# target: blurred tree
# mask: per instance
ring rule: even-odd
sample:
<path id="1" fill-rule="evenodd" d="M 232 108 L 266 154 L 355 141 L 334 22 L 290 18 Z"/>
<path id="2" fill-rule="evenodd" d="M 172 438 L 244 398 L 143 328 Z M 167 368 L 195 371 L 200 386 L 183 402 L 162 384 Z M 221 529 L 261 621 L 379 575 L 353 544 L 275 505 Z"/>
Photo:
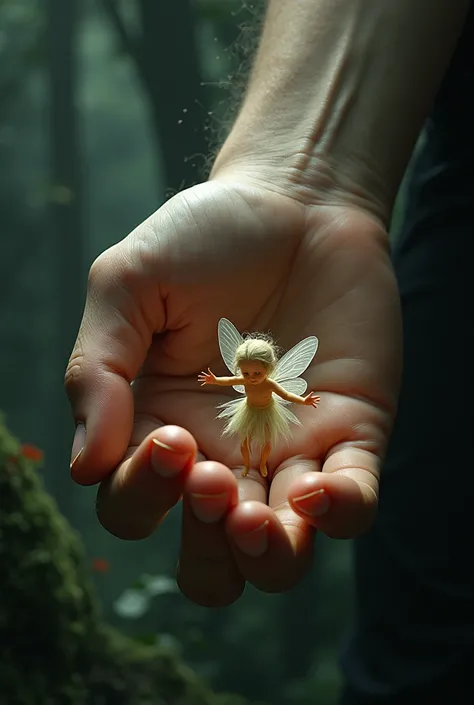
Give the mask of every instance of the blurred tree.
<path id="1" fill-rule="evenodd" d="M 70 479 L 66 471 L 71 444 L 71 423 L 70 414 L 62 387 L 62 377 L 76 336 L 82 313 L 84 289 L 83 254 L 84 243 L 81 156 L 76 99 L 78 83 L 77 66 L 77 46 L 80 3 L 76 0 L 48 0 L 47 11 L 47 49 L 49 88 L 50 185 L 49 196 L 52 257 L 55 286 L 56 319 L 57 323 L 54 352 L 54 390 L 51 396 L 51 428 L 55 430 L 49 437 L 46 449 L 50 463 L 62 471 L 57 476 L 59 495 L 63 504 L 70 495 Z"/>
<path id="2" fill-rule="evenodd" d="M 41 22 L 41 15 L 35 2 L 31 0 L 0 0 L 0 124 L 4 123 L 6 117 L 14 100 L 23 89 L 25 74 L 30 71 L 38 55 L 38 29 Z"/>
<path id="3" fill-rule="evenodd" d="M 42 295 L 35 289 L 35 271 L 43 256 L 44 250 L 39 247 L 41 224 L 30 199 L 34 181 L 35 155 L 31 153 L 30 134 L 26 136 L 25 126 L 31 127 L 34 120 L 31 113 L 31 87 L 41 53 L 41 32 L 44 16 L 35 0 L 0 0 L 0 214 L 2 229 L 0 263 L 0 313 L 2 321 L 0 332 L 0 383 L 1 405 L 7 408 L 17 427 L 24 421 L 26 425 L 33 420 L 34 412 L 30 412 L 31 399 L 37 390 L 39 356 L 35 348 L 34 321 L 40 311 Z M 23 156 L 32 169 L 25 171 Z M 30 402 L 25 414 L 25 398 Z M 23 148 L 23 154 L 19 154 L 19 147 Z"/>
<path id="4" fill-rule="evenodd" d="M 20 215 L 21 208 L 19 190 L 12 168 L 13 154 L 11 153 L 12 131 L 11 124 L 13 109 L 22 93 L 25 85 L 25 78 L 30 72 L 38 53 L 40 16 L 33 2 L 26 0 L 20 0 L 16 3 L 11 0 L 0 0 L 0 154 L 2 167 L 0 178 L 1 189 L 0 204 L 5 237 L 2 241 L 2 256 L 0 260 L 0 299 L 4 300 L 3 295 L 7 294 L 11 285 L 14 266 L 28 252 L 28 246 L 23 238 L 12 237 L 11 227 Z"/>
<path id="5" fill-rule="evenodd" d="M 115 0 L 102 0 L 103 6 L 115 30 L 122 49 L 130 56 L 135 63 L 138 75 L 149 101 L 151 117 L 157 139 L 156 144 L 159 159 L 163 159 L 164 179 L 167 188 L 173 192 L 202 180 L 208 148 L 204 126 L 208 114 L 207 101 L 203 90 L 200 67 L 200 58 L 197 48 L 195 15 L 192 0 L 174 0 L 170 2 L 157 2 L 153 0 L 133 0 L 133 7 Z"/>

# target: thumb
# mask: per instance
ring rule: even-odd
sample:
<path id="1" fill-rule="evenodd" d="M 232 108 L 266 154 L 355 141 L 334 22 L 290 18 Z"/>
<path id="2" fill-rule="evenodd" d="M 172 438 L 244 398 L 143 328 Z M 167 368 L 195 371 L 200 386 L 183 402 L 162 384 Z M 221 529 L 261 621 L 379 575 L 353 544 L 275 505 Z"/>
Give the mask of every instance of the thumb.
<path id="1" fill-rule="evenodd" d="M 356 447 L 347 447 L 334 453 L 327 458 L 321 472 L 306 473 L 294 480 L 289 491 L 289 501 L 294 511 L 311 525 L 332 538 L 352 538 L 368 530 L 374 521 L 378 504 L 379 473 L 380 459 L 375 454 Z"/>
<path id="2" fill-rule="evenodd" d="M 65 386 L 77 426 L 71 457 L 71 473 L 74 480 L 81 484 L 95 484 L 111 473 L 121 460 L 128 446 L 133 426 L 134 404 L 131 383 L 145 360 L 155 330 L 161 330 L 164 324 L 164 311 L 155 275 L 152 279 L 145 270 L 143 263 L 133 252 L 126 239 L 100 255 L 91 267 L 85 309 L 77 339 L 65 375 Z"/>

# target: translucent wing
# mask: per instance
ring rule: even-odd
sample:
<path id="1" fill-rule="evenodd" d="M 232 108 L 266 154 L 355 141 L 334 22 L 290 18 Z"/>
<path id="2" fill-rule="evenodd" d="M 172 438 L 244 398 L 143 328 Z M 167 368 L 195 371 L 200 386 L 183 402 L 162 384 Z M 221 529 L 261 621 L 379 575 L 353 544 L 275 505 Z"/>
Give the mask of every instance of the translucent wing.
<path id="1" fill-rule="evenodd" d="M 286 380 L 281 382 L 280 385 L 282 387 L 287 391 L 294 394 L 301 395 L 305 392 L 307 388 L 307 384 L 305 380 L 300 378 Z M 291 402 L 284 400 L 273 392 L 273 397 L 283 404 L 290 404 Z"/>
<path id="2" fill-rule="evenodd" d="M 225 318 L 221 318 L 218 323 L 218 338 L 220 351 L 223 359 L 229 371 L 234 375 L 236 371 L 233 367 L 235 353 L 239 345 L 243 342 L 243 338 L 239 332 L 229 320 Z"/>
<path id="3" fill-rule="evenodd" d="M 280 384 L 285 380 L 292 380 L 300 376 L 307 368 L 313 359 L 317 351 L 319 342 L 317 337 L 311 336 L 301 341 L 287 352 L 279 361 L 271 377 Z"/>
<path id="4" fill-rule="evenodd" d="M 243 338 L 234 325 L 227 318 L 221 318 L 218 323 L 218 338 L 220 351 L 223 359 L 228 369 L 234 376 L 236 372 L 233 365 L 235 353 L 239 345 L 243 342 Z M 233 388 L 241 394 L 245 394 L 245 387 L 242 385 L 234 385 Z"/>

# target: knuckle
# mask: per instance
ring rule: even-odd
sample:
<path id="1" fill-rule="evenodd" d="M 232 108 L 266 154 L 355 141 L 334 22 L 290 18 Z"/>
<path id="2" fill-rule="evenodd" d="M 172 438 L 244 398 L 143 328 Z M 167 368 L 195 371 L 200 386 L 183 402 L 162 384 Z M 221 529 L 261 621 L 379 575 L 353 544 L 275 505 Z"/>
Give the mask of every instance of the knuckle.
<path id="1" fill-rule="evenodd" d="M 113 298 L 118 291 L 133 291 L 142 279 L 143 270 L 137 261 L 136 254 L 123 245 L 123 240 L 97 256 L 90 268 L 88 278 L 88 284 L 89 300 Z"/>
<path id="2" fill-rule="evenodd" d="M 135 254 L 130 252 L 130 248 L 125 248 L 119 243 L 98 256 L 90 268 L 88 279 L 88 292 L 85 315 L 89 317 L 95 315 L 102 304 L 111 306 L 124 317 L 137 330 L 142 322 L 141 316 L 145 309 L 136 303 L 142 299 L 144 284 L 144 271 L 137 260 Z M 153 326 L 153 322 L 146 319 L 145 323 Z"/>
<path id="3" fill-rule="evenodd" d="M 112 273 L 116 270 L 116 265 L 113 264 L 111 260 L 111 250 L 106 250 L 95 259 L 90 268 L 88 278 L 88 289 L 92 291 L 102 290 L 108 286 L 106 285 L 110 282 Z"/>

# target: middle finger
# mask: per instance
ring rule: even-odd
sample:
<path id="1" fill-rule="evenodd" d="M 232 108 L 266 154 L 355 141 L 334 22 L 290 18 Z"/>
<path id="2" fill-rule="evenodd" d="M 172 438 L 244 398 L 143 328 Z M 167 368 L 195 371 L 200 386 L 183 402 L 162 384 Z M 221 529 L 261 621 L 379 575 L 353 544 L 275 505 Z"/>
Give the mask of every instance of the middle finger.
<path id="1" fill-rule="evenodd" d="M 295 513 L 288 502 L 288 491 L 297 476 L 318 470 L 320 466 L 317 461 L 300 458 L 293 458 L 281 464 L 273 476 L 269 497 L 269 506 L 256 502 L 243 502 L 231 512 L 227 521 L 227 531 L 234 553 L 235 560 L 242 575 L 257 588 L 266 592 L 281 592 L 289 589 L 297 584 L 309 567 L 312 562 L 315 531 L 306 521 Z"/>
<path id="2" fill-rule="evenodd" d="M 266 500 L 266 483 L 254 469 L 247 478 L 241 478 L 241 469 L 230 470 L 226 465 L 212 461 L 196 463 L 187 479 L 183 497 L 182 538 L 178 571 L 178 583 L 181 590 L 189 599 L 203 606 L 220 607 L 233 603 L 241 594 L 245 585 L 245 581 L 236 563 L 227 537 L 225 525 L 228 514 L 236 508 L 239 502 L 251 499 L 260 503 Z"/>

